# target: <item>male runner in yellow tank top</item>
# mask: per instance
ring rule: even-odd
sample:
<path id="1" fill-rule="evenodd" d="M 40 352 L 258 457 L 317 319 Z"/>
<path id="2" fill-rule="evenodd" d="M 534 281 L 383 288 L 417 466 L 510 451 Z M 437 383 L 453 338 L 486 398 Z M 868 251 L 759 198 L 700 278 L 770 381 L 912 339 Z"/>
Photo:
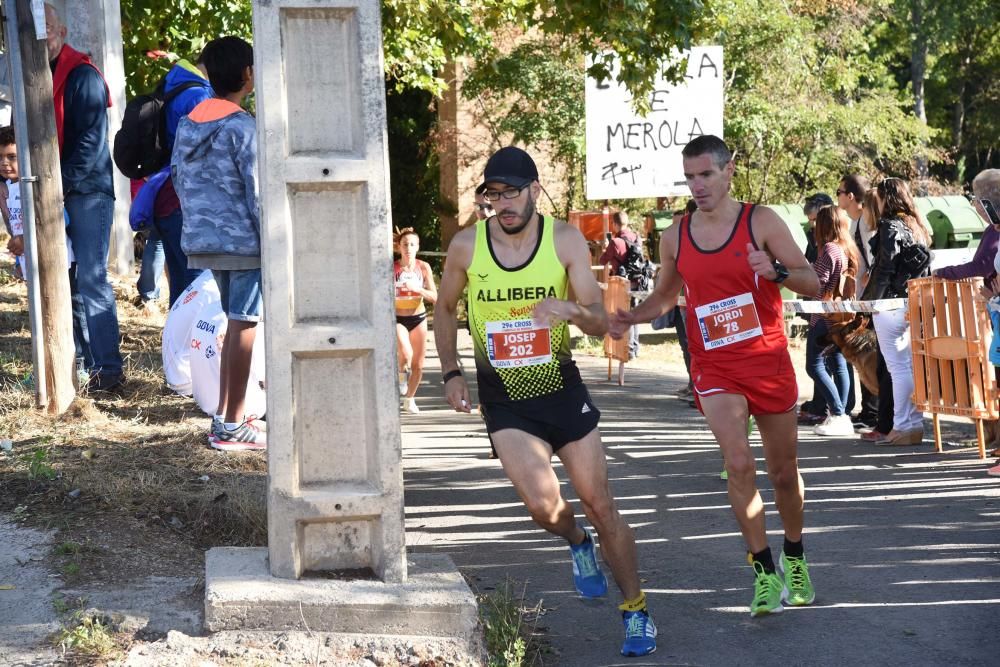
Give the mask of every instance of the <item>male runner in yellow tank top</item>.
<path id="1" fill-rule="evenodd" d="M 654 652 L 656 632 L 638 578 L 634 534 L 618 511 L 609 488 L 605 455 L 597 425 L 600 415 L 580 377 L 569 350 L 569 321 L 589 335 L 603 335 L 608 329 L 600 289 L 593 276 L 587 244 L 579 230 L 537 213 L 535 203 L 541 191 L 535 164 L 525 151 L 510 146 L 497 151 L 487 163 L 480 189 L 497 214 L 457 233 L 449 247 L 435 312 L 435 336 L 449 404 L 457 411 L 470 413 L 471 401 L 467 384 L 458 365 L 456 347 L 456 304 L 468 285 L 468 314 L 474 343 L 479 395 L 489 432 L 506 473 L 537 525 L 569 541 L 576 589 L 584 598 L 604 596 L 608 583 L 600 568 L 590 534 L 576 522 L 573 507 L 563 499 L 551 462 L 552 454 L 558 455 L 601 542 L 601 549 L 625 600 L 621 607 L 626 635 L 621 651 L 626 656 L 642 656 Z M 571 285 L 577 301 L 567 301 L 567 285 Z"/>

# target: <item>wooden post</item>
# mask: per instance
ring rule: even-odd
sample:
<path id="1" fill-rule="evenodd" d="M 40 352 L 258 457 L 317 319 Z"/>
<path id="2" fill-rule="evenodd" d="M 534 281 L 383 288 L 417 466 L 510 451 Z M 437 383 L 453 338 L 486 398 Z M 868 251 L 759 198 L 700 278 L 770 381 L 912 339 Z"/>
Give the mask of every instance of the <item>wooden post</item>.
<path id="1" fill-rule="evenodd" d="M 48 394 L 46 409 L 50 414 L 59 415 L 66 411 L 76 394 L 73 382 L 74 349 L 61 174 L 53 100 L 52 79 L 45 40 L 36 40 L 30 0 L 16 0 L 18 42 L 20 49 L 22 71 L 13 73 L 14 77 L 23 76 L 28 137 L 17 137 L 19 150 L 29 152 L 33 174 L 21 174 L 34 177 L 33 187 L 37 246 L 38 286 L 42 309 L 41 326 L 44 342 L 44 369 Z"/>

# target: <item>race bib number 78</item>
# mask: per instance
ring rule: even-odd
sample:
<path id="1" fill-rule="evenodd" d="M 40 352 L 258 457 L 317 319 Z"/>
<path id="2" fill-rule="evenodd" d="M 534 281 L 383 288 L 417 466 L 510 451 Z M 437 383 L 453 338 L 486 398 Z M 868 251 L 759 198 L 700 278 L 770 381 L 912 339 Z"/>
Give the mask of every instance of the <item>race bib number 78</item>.
<path id="1" fill-rule="evenodd" d="M 550 331 L 548 327 L 537 325 L 532 319 L 486 322 L 486 344 L 488 357 L 491 365 L 496 368 L 507 368 L 531 366 L 548 363 L 552 358 L 551 352 Z"/>
<path id="2" fill-rule="evenodd" d="M 709 350 L 733 344 L 763 334 L 751 293 L 745 293 L 697 307 L 695 311 L 705 348 Z"/>

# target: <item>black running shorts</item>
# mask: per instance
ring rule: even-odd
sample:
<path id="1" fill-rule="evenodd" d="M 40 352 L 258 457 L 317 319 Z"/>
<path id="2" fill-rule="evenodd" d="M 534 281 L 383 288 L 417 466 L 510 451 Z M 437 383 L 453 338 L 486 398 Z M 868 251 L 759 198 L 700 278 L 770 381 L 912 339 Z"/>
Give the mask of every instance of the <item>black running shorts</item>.
<path id="1" fill-rule="evenodd" d="M 585 385 L 581 383 L 573 387 L 540 397 L 501 403 L 487 403 L 482 405 L 487 431 L 491 434 L 508 429 L 514 429 L 526 432 L 548 443 L 555 452 L 565 445 L 583 438 L 597 427 L 601 413 L 594 404 Z"/>

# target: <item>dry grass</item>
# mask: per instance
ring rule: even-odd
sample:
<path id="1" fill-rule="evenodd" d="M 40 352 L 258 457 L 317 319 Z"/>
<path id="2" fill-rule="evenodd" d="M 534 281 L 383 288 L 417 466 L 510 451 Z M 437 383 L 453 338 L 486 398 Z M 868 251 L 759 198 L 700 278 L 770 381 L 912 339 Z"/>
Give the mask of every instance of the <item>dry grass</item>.
<path id="1" fill-rule="evenodd" d="M 115 286 L 127 382 L 120 395 L 80 396 L 65 415 L 55 420 L 34 408 L 30 384 L 31 362 L 25 286 L 0 278 L 0 439 L 13 439 L 12 452 L 0 456 L 0 509 L 18 509 L 16 516 L 31 523 L 59 527 L 70 534 L 59 538 L 87 542 L 89 530 L 106 537 L 125 521 L 132 525 L 164 528 L 192 547 L 266 544 L 266 457 L 260 453 L 222 454 L 206 447 L 208 419 L 191 399 L 178 396 L 164 386 L 159 341 L 164 317 L 152 318 L 131 304 L 132 279 Z M 0 275 L 10 267 L 0 264 Z"/>

